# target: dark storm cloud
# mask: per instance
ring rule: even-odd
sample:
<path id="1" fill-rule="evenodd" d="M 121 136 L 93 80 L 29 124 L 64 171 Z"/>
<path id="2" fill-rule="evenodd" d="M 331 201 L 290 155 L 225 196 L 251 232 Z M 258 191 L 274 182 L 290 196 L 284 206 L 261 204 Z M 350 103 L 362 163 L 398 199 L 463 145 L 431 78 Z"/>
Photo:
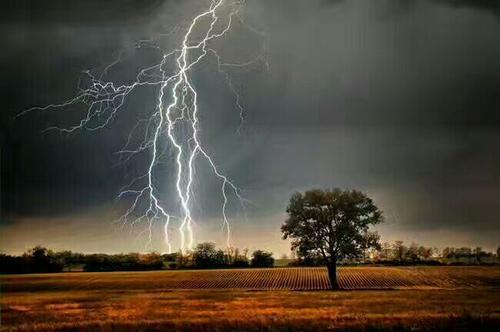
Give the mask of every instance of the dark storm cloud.
<path id="1" fill-rule="evenodd" d="M 82 114 L 78 108 L 62 114 L 34 114 L 29 117 L 14 119 L 15 114 L 28 107 L 61 101 L 75 93 L 77 80 L 83 70 L 100 66 L 113 60 L 119 50 L 125 47 L 131 48 L 133 41 L 151 35 L 161 22 L 154 25 L 148 23 L 152 17 L 158 17 L 158 11 L 165 5 L 165 1 L 68 1 L 63 4 L 58 1 L 12 1 L 2 3 L 1 17 L 2 44 L 7 46 L 0 54 L 2 77 L 0 87 L 3 95 L 2 114 L 2 198 L 4 215 L 50 215 L 77 211 L 99 204 L 105 204 L 116 191 L 115 184 L 123 180 L 123 175 L 112 170 L 111 166 L 116 160 L 110 153 L 124 136 L 119 130 L 113 134 L 95 136 L 84 133 L 71 136 L 39 133 L 46 127 L 55 123 L 61 125 L 74 124 Z M 112 186 L 102 186 L 103 174 Z"/>
<path id="2" fill-rule="evenodd" d="M 478 225 L 492 230 L 499 219 L 493 211 L 500 193 L 499 161 L 494 147 L 500 142 L 498 131 L 500 124 L 500 42 L 498 21 L 483 15 L 485 11 L 467 11 L 468 7 L 443 7 L 438 2 L 366 1 L 345 1 L 319 11 L 319 4 L 289 6 L 278 14 L 264 5 L 256 10 L 270 31 L 272 48 L 271 79 L 258 78 L 255 88 L 261 98 L 250 101 L 252 122 L 261 125 L 259 135 L 265 135 L 266 149 L 274 151 L 263 156 L 269 166 L 255 173 L 283 192 L 314 186 L 334 185 L 367 188 L 377 196 L 385 196 L 390 192 L 391 199 L 384 201 L 385 209 L 405 216 L 398 221 L 413 229 L 436 229 L 462 225 L 472 229 Z M 275 207 L 286 198 L 276 194 Z"/>
<path id="3" fill-rule="evenodd" d="M 222 169 L 243 188 L 244 195 L 253 202 L 247 210 L 251 222 L 264 232 L 278 232 L 285 204 L 291 192 L 312 187 L 353 187 L 368 191 L 386 212 L 389 224 L 409 232 L 457 229 L 464 233 L 476 232 L 490 243 L 498 221 L 495 210 L 500 194 L 500 133 L 500 24 L 496 17 L 499 6 L 493 1 L 398 1 L 259 0 L 246 2 L 246 20 L 267 33 L 269 70 L 257 65 L 248 70 L 232 72 L 234 84 L 240 92 L 247 115 L 242 137 L 233 135 L 239 121 L 233 98 L 222 78 L 212 67 L 201 68 L 194 78 L 200 90 L 203 130 L 209 149 Z M 39 134 L 40 130 L 54 123 L 73 124 L 83 113 L 78 109 L 57 113 L 35 113 L 12 122 L 12 115 L 26 107 L 51 103 L 72 96 L 80 71 L 112 61 L 118 50 L 125 48 L 130 56 L 115 72 L 125 71 L 125 77 L 132 75 L 139 62 L 153 63 L 159 56 L 153 51 L 143 50 L 134 53 L 133 42 L 176 25 L 192 15 L 195 2 L 126 2 L 82 2 L 50 2 L 49 7 L 30 8 L 21 4 L 4 14 L 1 61 L 3 102 L 2 123 L 2 209 L 5 217 L 22 216 L 58 217 L 113 204 L 116 193 L 124 182 L 142 169 L 146 155 L 127 167 L 113 167 L 118 159 L 111 153 L 120 148 L 135 121 L 153 108 L 150 92 L 139 92 L 111 128 L 93 135 L 83 132 L 71 135 Z M 220 197 L 215 194 L 219 184 L 201 167 L 196 181 L 201 185 L 195 209 L 201 220 L 218 218 L 220 212 Z M 231 60 L 247 60 L 259 52 L 260 38 L 239 26 L 229 39 L 219 45 L 221 52 Z M 99 8 L 97 15 L 89 15 L 89 8 Z M 115 6 L 121 9 L 113 15 Z"/>
<path id="4" fill-rule="evenodd" d="M 47 24 L 69 23 L 72 24 L 95 24 L 104 25 L 126 20 L 131 23 L 138 20 L 142 20 L 155 14 L 162 6 L 167 1 L 161 0 L 122 0 L 98 1 L 92 0 L 88 1 L 70 0 L 66 0 L 63 4 L 57 0 L 32 1 L 32 0 L 11 0 L 2 2 L 2 12 L 0 16 L 3 22 L 9 21 L 14 22 L 23 22 Z"/>
<path id="5" fill-rule="evenodd" d="M 498 113 L 492 111 L 500 100 L 497 90 L 499 83 L 498 67 L 499 37 L 490 31 L 498 26 L 488 21 L 472 30 L 460 17 L 450 15 L 448 22 L 438 22 L 442 18 L 436 7 L 427 5 L 414 8 L 411 19 L 403 21 L 396 19 L 387 20 L 382 13 L 402 2 L 384 1 L 385 6 L 368 2 L 350 1 L 318 13 L 317 7 L 305 5 L 290 6 L 278 17 L 265 6 L 261 13 L 272 31 L 272 42 L 275 57 L 288 60 L 272 63 L 276 78 L 260 89 L 264 93 L 271 88 L 280 101 L 281 109 L 266 116 L 256 116 L 264 121 L 311 123 L 386 125 L 406 125 L 411 126 L 460 124 L 497 125 L 500 119 Z M 258 105 L 257 110 L 266 110 L 265 105 Z M 313 108 L 318 112 L 303 111 Z"/>
<path id="6" fill-rule="evenodd" d="M 489 12 L 491 12 L 495 15 L 500 19 L 500 3 L 495 0 L 435 0 L 435 1 L 446 4 L 453 7 L 460 8 L 465 7 L 465 8 L 469 7 Z"/>

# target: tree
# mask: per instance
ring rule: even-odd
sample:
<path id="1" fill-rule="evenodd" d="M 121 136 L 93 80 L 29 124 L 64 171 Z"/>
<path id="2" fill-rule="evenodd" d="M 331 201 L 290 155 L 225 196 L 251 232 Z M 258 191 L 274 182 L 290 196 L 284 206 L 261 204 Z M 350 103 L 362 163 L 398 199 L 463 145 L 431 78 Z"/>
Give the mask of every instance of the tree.
<path id="1" fill-rule="evenodd" d="M 50 251 L 45 248 L 40 246 L 36 246 L 23 255 L 27 261 L 29 266 L 31 266 L 32 272 L 38 273 L 51 272 L 60 272 L 63 268 L 63 264 L 54 260 L 54 256 L 52 251 Z"/>
<path id="2" fill-rule="evenodd" d="M 398 240 L 397 242 L 396 240 L 393 246 L 393 255 L 394 259 L 400 262 L 402 262 L 405 260 L 407 253 L 408 249 L 403 243 L 403 241 Z"/>
<path id="3" fill-rule="evenodd" d="M 274 259 L 271 252 L 268 252 L 260 250 L 257 250 L 253 252 L 251 261 L 251 265 L 254 267 L 273 267 L 274 265 Z"/>
<path id="4" fill-rule="evenodd" d="M 392 258 L 392 249 L 390 243 L 386 242 L 384 242 L 381 246 L 378 259 L 381 260 L 391 260 Z"/>
<path id="5" fill-rule="evenodd" d="M 363 237 L 361 242 L 360 245 L 361 253 L 363 260 L 365 264 L 368 260 L 368 258 L 373 259 L 377 251 L 381 249 L 380 242 L 379 244 L 380 237 L 377 233 L 373 232 L 367 232 Z M 374 243 L 378 245 L 373 246 Z"/>
<path id="6" fill-rule="evenodd" d="M 412 243 L 407 249 L 406 258 L 412 262 L 415 262 L 419 260 L 418 251 L 418 246 L 416 243 Z"/>
<path id="7" fill-rule="evenodd" d="M 383 222 L 382 213 L 367 195 L 359 191 L 334 189 L 332 190 L 311 190 L 304 193 L 293 193 L 287 208 L 288 218 L 282 226 L 283 239 L 292 238 L 292 251 L 297 249 L 297 253 L 314 253 L 320 255 L 327 268 L 332 289 L 339 289 L 336 272 L 336 265 L 339 260 L 352 257 L 358 257 L 368 248 L 379 248 L 379 237 L 369 230 L 369 226 Z"/>
<path id="8" fill-rule="evenodd" d="M 156 252 L 149 252 L 151 253 L 144 254 L 139 256 L 138 264 L 138 268 L 142 270 L 158 270 L 162 269 L 164 265 L 163 263 L 163 259 L 162 255 Z"/>
<path id="9" fill-rule="evenodd" d="M 456 256 L 455 248 L 451 247 L 447 247 L 443 249 L 442 253 L 442 257 L 448 259 L 455 258 Z"/>
<path id="10" fill-rule="evenodd" d="M 192 259 L 192 252 L 190 251 L 185 252 L 179 251 L 176 256 L 176 260 L 174 264 L 170 267 L 175 268 L 185 268 L 191 265 Z"/>
<path id="11" fill-rule="evenodd" d="M 429 247 L 419 246 L 418 251 L 418 258 L 426 261 L 430 259 L 434 253 L 433 248 Z"/>
<path id="12" fill-rule="evenodd" d="M 244 249 L 241 253 L 238 248 L 228 248 L 226 252 L 227 259 L 227 263 L 231 266 L 240 268 L 244 267 L 248 267 L 249 263 L 248 262 L 247 253 L 248 255 L 248 249 Z"/>
<path id="13" fill-rule="evenodd" d="M 209 243 L 207 242 L 205 243 L 198 244 L 196 248 L 193 253 L 193 263 L 195 267 L 200 268 L 209 268 L 220 267 L 225 264 L 225 256 L 223 250 L 217 250 L 214 243 Z"/>
<path id="14" fill-rule="evenodd" d="M 477 263 L 481 263 L 481 258 L 487 256 L 486 252 L 482 250 L 482 247 L 477 247 L 474 249 L 474 253 L 476 260 Z"/>

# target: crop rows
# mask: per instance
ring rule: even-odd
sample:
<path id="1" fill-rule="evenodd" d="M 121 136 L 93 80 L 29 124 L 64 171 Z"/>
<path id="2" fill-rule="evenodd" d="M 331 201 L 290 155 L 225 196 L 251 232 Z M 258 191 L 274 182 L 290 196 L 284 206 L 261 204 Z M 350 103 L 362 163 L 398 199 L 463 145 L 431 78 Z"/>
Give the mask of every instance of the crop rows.
<path id="1" fill-rule="evenodd" d="M 449 288 L 495 286 L 500 276 L 498 270 L 490 271 L 494 273 L 489 275 L 479 268 L 395 268 L 375 267 L 365 268 L 348 267 L 339 269 L 338 277 L 341 288 L 346 289 L 384 289 L 407 288 Z M 229 270 L 199 271 L 193 271 L 172 279 L 164 286 L 180 289 L 222 289 L 226 288 L 253 289 L 280 289 L 313 290 L 329 289 L 329 283 L 326 268 L 275 268 L 273 269 Z"/>
<path id="2" fill-rule="evenodd" d="M 214 270 L 164 271 L 140 272 L 92 273 L 66 273 L 50 275 L 3 276 L 2 281 L 4 290 L 9 291 L 110 289 L 202 289 L 240 289 L 273 290 L 285 289 L 290 290 L 320 290 L 329 288 L 329 282 L 326 268 L 301 268 L 237 269 Z M 338 272 L 339 285 L 344 289 L 389 289 L 412 288 L 463 288 L 500 287 L 500 268 L 470 267 L 339 267 Z"/>

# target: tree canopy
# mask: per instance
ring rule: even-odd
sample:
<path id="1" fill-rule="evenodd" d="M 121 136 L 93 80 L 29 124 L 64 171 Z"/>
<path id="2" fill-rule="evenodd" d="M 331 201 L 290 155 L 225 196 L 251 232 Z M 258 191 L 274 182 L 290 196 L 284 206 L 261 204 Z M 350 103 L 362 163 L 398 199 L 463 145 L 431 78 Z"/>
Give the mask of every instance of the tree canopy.
<path id="1" fill-rule="evenodd" d="M 377 233 L 370 231 L 370 227 L 383 221 L 382 213 L 367 195 L 357 190 L 342 190 L 337 188 L 330 190 L 310 190 L 303 193 L 298 192 L 292 195 L 287 210 L 288 218 L 281 228 L 284 239 L 290 238 L 292 242 L 292 250 L 296 250 L 299 255 L 319 255 L 324 261 L 328 268 L 332 288 L 338 288 L 336 277 L 336 262 L 342 259 L 359 256 L 368 248 L 379 248 L 379 237 Z"/>
<path id="2" fill-rule="evenodd" d="M 256 267 L 273 267 L 274 265 L 274 258 L 271 256 L 274 255 L 270 252 L 259 250 L 257 250 L 253 252 L 251 262 L 251 266 Z"/>

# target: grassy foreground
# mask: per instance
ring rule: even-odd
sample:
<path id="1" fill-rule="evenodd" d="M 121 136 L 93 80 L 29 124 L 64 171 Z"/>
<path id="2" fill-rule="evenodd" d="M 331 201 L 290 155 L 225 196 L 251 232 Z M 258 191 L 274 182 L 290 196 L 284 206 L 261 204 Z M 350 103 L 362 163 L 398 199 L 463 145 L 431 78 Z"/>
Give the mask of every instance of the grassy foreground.
<path id="1" fill-rule="evenodd" d="M 22 293 L 11 294 L 2 298 L 2 331 L 60 331 L 73 330 L 94 331 L 99 330 L 106 331 L 117 330 L 121 331 L 210 330 L 214 331 L 237 330 L 259 331 L 304 330 L 310 331 L 342 329 L 397 328 L 430 330 L 471 329 L 494 329 L 499 326 L 500 320 L 499 304 L 500 298 L 497 292 L 482 290 L 453 291 L 449 290 L 367 291 L 342 291 L 338 292 L 320 291 L 311 292 L 287 291 L 236 291 L 208 290 L 159 292 L 129 291 L 114 291 L 41 292 L 35 295 Z"/>
<path id="2" fill-rule="evenodd" d="M 389 329 L 394 330 L 485 330 L 498 331 L 500 326 L 500 289 L 488 279 L 488 283 L 483 285 L 466 282 L 471 286 L 458 288 L 412 287 L 404 289 L 324 291 L 225 289 L 166 289 L 160 279 L 173 277 L 169 272 L 146 272 L 142 273 L 63 274 L 2 277 L 1 331 L 246 331 L 274 331 L 371 330 Z M 193 272 L 181 272 L 199 277 L 203 276 Z M 433 270 L 432 275 L 437 278 L 439 270 Z M 484 273 L 490 274 L 496 271 L 485 269 Z M 67 284 L 67 279 L 72 279 L 73 283 Z M 66 287 L 56 287 L 59 283 Z"/>

